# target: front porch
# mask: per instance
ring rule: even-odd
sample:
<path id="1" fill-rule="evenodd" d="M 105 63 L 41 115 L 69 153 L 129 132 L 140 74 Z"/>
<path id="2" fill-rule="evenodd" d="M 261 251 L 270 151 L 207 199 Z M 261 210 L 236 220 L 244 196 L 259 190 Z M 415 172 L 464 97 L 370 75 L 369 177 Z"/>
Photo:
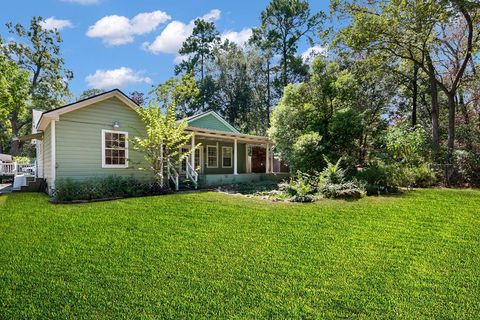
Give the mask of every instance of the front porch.
<path id="1" fill-rule="evenodd" d="M 213 186 L 225 184 L 233 184 L 259 181 L 267 179 L 273 179 L 278 180 L 284 178 L 287 174 L 284 169 L 282 174 L 281 168 L 286 169 L 279 164 L 279 160 L 274 158 L 273 145 L 269 139 L 265 137 L 190 127 L 186 129 L 193 135 L 189 145 L 182 146 L 182 152 L 189 152 L 192 148 L 196 148 L 195 152 L 190 154 L 187 158 L 183 160 L 177 171 L 180 176 L 193 181 L 195 185 L 206 186 Z"/>

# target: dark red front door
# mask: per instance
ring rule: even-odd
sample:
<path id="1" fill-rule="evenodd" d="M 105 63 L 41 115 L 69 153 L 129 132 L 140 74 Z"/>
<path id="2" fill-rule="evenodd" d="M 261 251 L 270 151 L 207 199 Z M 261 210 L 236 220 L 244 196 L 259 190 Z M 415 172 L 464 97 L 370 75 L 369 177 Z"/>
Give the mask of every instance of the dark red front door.
<path id="1" fill-rule="evenodd" d="M 262 147 L 261 147 L 256 146 L 252 147 L 252 172 L 255 173 L 265 173 L 266 171 L 265 163 L 266 161 L 266 149 Z"/>

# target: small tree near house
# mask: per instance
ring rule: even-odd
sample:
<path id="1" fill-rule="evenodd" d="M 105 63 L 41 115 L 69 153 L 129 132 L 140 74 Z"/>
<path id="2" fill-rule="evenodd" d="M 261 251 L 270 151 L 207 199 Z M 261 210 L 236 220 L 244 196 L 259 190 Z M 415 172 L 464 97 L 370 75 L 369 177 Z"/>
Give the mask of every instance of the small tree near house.
<path id="1" fill-rule="evenodd" d="M 195 149 L 182 153 L 181 146 L 188 144 L 192 136 L 191 133 L 186 132 L 187 122 L 183 121 L 177 122 L 175 116 L 175 104 L 171 103 L 163 108 L 156 104 L 152 104 L 145 108 L 139 108 L 137 112 L 140 116 L 146 127 L 146 136 L 142 137 L 135 137 L 133 141 L 134 149 L 143 153 L 146 161 L 149 165 L 149 168 L 141 168 L 151 170 L 154 174 L 155 179 L 163 188 L 169 185 L 167 179 L 169 167 L 178 168 L 180 162 L 191 154 Z"/>

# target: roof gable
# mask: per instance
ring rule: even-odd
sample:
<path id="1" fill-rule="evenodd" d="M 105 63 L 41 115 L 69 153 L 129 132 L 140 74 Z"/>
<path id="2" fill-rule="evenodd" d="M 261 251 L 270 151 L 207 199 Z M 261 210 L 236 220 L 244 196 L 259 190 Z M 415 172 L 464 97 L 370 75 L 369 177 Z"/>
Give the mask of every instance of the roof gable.
<path id="1" fill-rule="evenodd" d="M 105 100 L 115 97 L 129 107 L 134 110 L 139 106 L 121 91 L 116 89 L 110 91 L 81 100 L 74 103 L 69 104 L 59 108 L 50 110 L 42 113 L 40 118 L 38 121 L 37 130 L 44 130 L 51 119 L 52 120 L 58 120 L 60 115 L 82 108 L 86 107 Z"/>
<path id="2" fill-rule="evenodd" d="M 214 111 L 210 111 L 205 113 L 201 114 L 185 119 L 190 127 L 193 127 L 213 130 L 217 131 L 221 131 L 235 133 L 239 133 L 239 131 L 237 130 L 224 119 L 215 112 Z"/>

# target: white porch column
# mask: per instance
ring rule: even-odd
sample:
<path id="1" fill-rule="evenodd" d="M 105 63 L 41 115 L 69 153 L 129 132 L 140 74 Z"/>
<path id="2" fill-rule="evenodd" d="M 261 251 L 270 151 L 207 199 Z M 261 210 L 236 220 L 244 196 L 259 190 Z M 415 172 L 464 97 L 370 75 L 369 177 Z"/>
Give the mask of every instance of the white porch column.
<path id="1" fill-rule="evenodd" d="M 51 169 L 51 189 L 55 189 L 56 181 L 56 122 L 52 118 L 51 123 L 51 133 L 50 131 L 51 137 L 51 144 L 50 148 L 51 154 L 51 166 L 50 171 Z"/>
<path id="2" fill-rule="evenodd" d="M 266 149 L 266 166 L 265 164 L 266 173 L 269 173 L 269 166 L 270 168 L 269 164 L 270 160 L 269 152 L 270 146 L 267 142 Z"/>
<path id="3" fill-rule="evenodd" d="M 270 172 L 273 173 L 274 173 L 274 158 L 273 147 L 270 151 L 271 160 L 270 163 L 270 170 L 271 168 Z"/>
<path id="4" fill-rule="evenodd" d="M 237 175 L 238 174 L 237 161 L 238 156 L 237 155 L 237 140 L 235 137 L 234 142 L 234 151 L 233 155 L 234 161 L 234 175 Z"/>
<path id="5" fill-rule="evenodd" d="M 194 151 L 195 145 L 195 133 L 192 133 L 191 144 L 191 165 L 193 170 L 195 170 L 195 149 Z"/>

